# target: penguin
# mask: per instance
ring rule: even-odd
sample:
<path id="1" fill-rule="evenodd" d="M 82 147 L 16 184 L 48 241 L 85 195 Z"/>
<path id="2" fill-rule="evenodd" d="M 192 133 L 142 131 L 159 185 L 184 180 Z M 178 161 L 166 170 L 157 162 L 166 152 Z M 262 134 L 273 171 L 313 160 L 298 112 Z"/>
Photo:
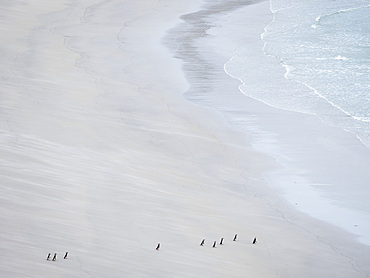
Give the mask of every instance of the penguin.
<path id="1" fill-rule="evenodd" d="M 159 242 L 156 248 L 156 250 L 159 250 L 160 246 L 160 244 Z"/>
<path id="2" fill-rule="evenodd" d="M 56 261 L 57 253 L 55 253 L 53 257 L 52 261 Z"/>
<path id="3" fill-rule="evenodd" d="M 200 244 L 200 246 L 203 246 L 205 242 L 205 240 L 204 238 Z"/>
<path id="4" fill-rule="evenodd" d="M 213 248 L 216 248 L 216 241 L 214 241 Z"/>
<path id="5" fill-rule="evenodd" d="M 66 252 L 64 258 L 65 259 L 67 259 L 68 253 L 69 252 Z"/>
<path id="6" fill-rule="evenodd" d="M 257 242 L 257 240 L 255 236 L 252 243 L 252 244 L 256 244 Z"/>
<path id="7" fill-rule="evenodd" d="M 51 254 L 50 252 L 47 257 L 47 260 L 50 260 Z"/>
<path id="8" fill-rule="evenodd" d="M 236 241 L 237 237 L 237 234 L 235 234 L 233 241 Z"/>
<path id="9" fill-rule="evenodd" d="M 221 238 L 220 243 L 220 245 L 223 245 L 223 242 L 224 238 Z"/>

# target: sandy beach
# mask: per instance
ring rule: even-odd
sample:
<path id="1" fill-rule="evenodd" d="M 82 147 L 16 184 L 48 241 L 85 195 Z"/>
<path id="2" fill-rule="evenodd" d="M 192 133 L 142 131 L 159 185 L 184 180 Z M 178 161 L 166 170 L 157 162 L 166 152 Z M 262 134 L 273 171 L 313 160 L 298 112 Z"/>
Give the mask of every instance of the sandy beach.
<path id="1" fill-rule="evenodd" d="M 46 4 L 38 0 L 27 4 L 17 1 L 0 5 L 1 30 L 0 161 L 0 277 L 179 277 L 370 277 L 370 246 L 364 243 L 367 217 L 357 222 L 349 221 L 347 230 L 340 219 L 351 219 L 353 211 L 342 208 L 340 195 L 351 191 L 343 186 L 329 211 L 319 195 L 312 194 L 312 184 L 348 183 L 351 173 L 340 169 L 355 168 L 358 185 L 368 180 L 369 150 L 351 135 L 337 128 L 327 126 L 314 116 L 279 110 L 247 97 L 239 91 L 240 82 L 226 73 L 224 66 L 235 54 L 235 48 L 242 38 L 250 41 L 252 50 L 261 47 L 260 34 L 271 19 L 268 1 L 209 1 L 193 0 L 182 3 L 170 1 L 62 1 Z M 249 18 L 251 26 L 245 37 L 232 32 L 240 18 Z M 339 212 L 349 213 L 348 217 L 338 217 L 331 222 L 326 219 Z M 58 253 L 55 261 L 45 259 L 49 253 Z M 293 190 L 288 186 L 299 183 L 301 191 Z M 337 161 L 336 170 L 331 168 L 333 161 Z M 322 163 L 317 166 L 318 153 Z M 365 190 L 361 194 L 368 197 L 369 192 Z"/>

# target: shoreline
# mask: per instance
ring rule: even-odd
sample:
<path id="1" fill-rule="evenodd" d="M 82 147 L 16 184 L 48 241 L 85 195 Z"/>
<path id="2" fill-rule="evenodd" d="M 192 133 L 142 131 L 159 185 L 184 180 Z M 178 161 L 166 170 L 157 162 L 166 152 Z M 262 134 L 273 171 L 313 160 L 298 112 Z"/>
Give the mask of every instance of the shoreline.
<path id="1" fill-rule="evenodd" d="M 363 187 L 362 181 L 366 181 L 368 160 L 364 154 L 359 160 L 357 154 L 365 153 L 369 151 L 353 134 L 336 127 L 325 125 L 317 116 L 297 112 L 282 110 L 252 99 L 248 100 L 232 94 L 233 102 L 229 105 L 227 93 L 221 93 L 234 83 L 229 81 L 221 87 L 217 85 L 221 72 L 214 70 L 222 65 L 221 61 L 214 61 L 213 51 L 218 55 L 222 54 L 224 61 L 228 64 L 228 59 L 225 50 L 211 50 L 213 45 L 226 45 L 231 49 L 232 44 L 231 40 L 250 42 L 252 49 L 256 43 L 256 38 L 251 35 L 247 39 L 236 36 L 236 38 L 229 37 L 231 30 L 223 27 L 225 17 L 232 17 L 226 13 L 222 21 L 221 11 L 215 12 L 216 23 L 209 20 L 214 12 L 201 10 L 200 14 L 202 25 L 201 30 L 208 30 L 194 40 L 191 55 L 201 62 L 203 68 L 199 77 L 208 81 L 207 87 L 199 87 L 197 77 L 191 74 L 192 67 L 184 66 L 189 82 L 196 85 L 184 94 L 187 99 L 200 105 L 221 111 L 234 128 L 249 132 L 248 138 L 252 148 L 273 158 L 276 162 L 276 168 L 263 175 L 268 183 L 268 187 L 275 191 L 286 200 L 277 201 L 277 207 L 281 206 L 283 202 L 288 202 L 284 210 L 287 215 L 291 215 L 299 225 L 310 231 L 311 227 L 304 222 L 306 217 L 312 218 L 313 222 L 322 221 L 330 226 L 333 225 L 343 231 L 338 233 L 348 236 L 357 245 L 365 244 L 364 249 L 369 251 L 369 245 L 366 209 L 360 213 L 352 208 L 341 205 L 332 204 L 333 200 L 340 200 L 340 196 L 335 199 L 327 193 L 335 194 L 339 192 L 323 191 L 314 187 L 322 185 L 316 180 L 322 180 L 325 176 L 315 165 L 314 159 L 322 150 L 321 163 L 325 163 L 324 170 L 329 169 L 332 162 L 349 166 L 355 161 L 364 161 L 357 170 L 361 174 L 358 180 Z M 350 178 L 354 180 L 350 174 L 331 170 L 328 183 L 336 183 L 342 184 Z M 291 129 L 285 128 L 282 134 L 278 128 L 282 122 L 287 123 L 296 127 L 303 123 L 298 129 L 302 136 L 297 136 L 292 133 Z M 245 19 L 249 14 L 255 20 L 255 14 L 259 15 L 261 10 L 256 9 L 250 12 L 240 12 Z M 310 160 L 299 161 L 302 164 L 295 164 L 304 154 L 308 154 Z M 344 252 L 357 253 L 354 249 L 342 246 Z M 312 135 L 306 138 L 307 129 L 313 131 L 314 136 L 319 135 L 315 140 Z M 294 137 L 299 142 L 303 142 L 302 146 L 291 144 Z M 177 52 L 179 58 L 187 59 L 187 54 L 184 50 L 182 55 Z M 309 146 L 310 151 L 315 150 L 312 156 L 303 149 Z M 296 184 L 301 185 L 300 189 L 305 189 L 301 193 L 295 188 Z M 355 205 L 356 189 L 353 193 L 354 201 L 351 205 Z M 312 228 L 315 232 L 324 233 L 326 228 L 320 232 L 316 228 Z M 330 242 L 339 248 L 339 241 Z M 276 141 L 276 136 L 282 136 L 281 142 Z M 233 108 L 233 103 L 245 103 Z M 302 222 L 297 220 L 297 212 L 302 218 Z M 338 154 L 343 158 L 340 162 L 336 158 Z M 330 181 L 336 173 L 340 177 Z M 329 239 L 330 235 L 320 235 L 324 238 Z M 255 27 L 251 21 L 246 26 Z M 308 176 L 306 168 L 312 170 Z M 325 154 L 330 155 L 329 159 L 325 159 Z M 189 58 L 189 66 L 194 61 Z M 275 148 L 276 144 L 280 145 L 280 149 Z M 237 24 L 237 18 L 231 22 Z M 361 258 L 359 253 L 354 257 Z M 243 110 L 247 116 L 241 115 Z M 337 220 L 332 218 L 338 214 Z M 296 150 L 299 156 L 294 156 Z M 288 159 L 294 159 L 294 164 Z M 314 206 L 310 201 L 315 200 Z M 261 54 L 263 44 L 261 40 Z M 312 139 L 314 144 L 310 145 Z M 337 167 L 341 169 L 346 166 Z M 222 38 L 217 39 L 221 34 Z M 175 28 L 175 32 L 180 32 Z"/>
<path id="2" fill-rule="evenodd" d="M 370 151 L 350 133 L 342 130 L 338 127 L 329 126 L 321 121 L 317 116 L 313 115 L 279 109 L 263 103 L 258 100 L 248 103 L 248 96 L 223 93 L 228 90 L 225 86 L 236 87 L 237 83 L 230 81 L 223 87 L 218 87 L 217 83 L 220 76 L 213 80 L 207 77 L 211 71 L 213 76 L 222 74 L 219 70 L 215 71 L 211 68 L 220 68 L 222 60 L 213 65 L 214 56 L 221 53 L 212 54 L 211 45 L 227 45 L 229 49 L 238 48 L 239 43 L 250 44 L 252 59 L 258 59 L 262 53 L 263 42 L 257 40 L 261 32 L 255 31 L 254 35 L 250 32 L 247 38 L 243 35 L 230 36 L 231 30 L 221 25 L 229 17 L 233 28 L 238 28 L 238 20 L 231 18 L 226 14 L 223 20 L 216 17 L 216 24 L 208 23 L 210 28 L 200 27 L 207 30 L 208 38 L 205 34 L 196 39 L 197 51 L 193 56 L 199 55 L 198 62 L 207 64 L 207 74 L 203 71 L 198 79 L 208 79 L 209 83 L 207 88 L 196 86 L 185 94 L 186 98 L 201 105 L 211 107 L 224 113 L 231 124 L 235 128 L 248 133 L 253 142 L 253 148 L 267 155 L 272 156 L 282 170 L 274 170 L 272 174 L 268 174 L 269 186 L 280 191 L 290 204 L 302 212 L 340 227 L 360 237 L 360 241 L 369 245 L 367 213 L 370 209 L 366 206 L 362 207 L 357 204 L 357 192 L 361 192 L 362 188 L 366 188 L 366 178 L 370 161 L 365 154 Z M 253 17 L 252 21 L 244 22 L 244 26 L 249 26 L 253 30 L 263 30 L 264 24 L 254 22 L 256 15 L 260 20 L 270 12 L 258 8 L 248 13 L 247 8 L 244 12 L 239 10 L 240 15 L 239 22 L 243 22 L 242 18 Z M 329 184 L 340 189 L 334 192 L 319 186 Z M 310 200 L 315 195 L 316 206 L 320 204 L 320 209 L 310 207 Z M 226 46 L 222 53 L 226 65 L 232 58 L 227 57 Z M 357 187 L 348 190 L 343 186 L 352 182 L 357 183 Z M 340 194 L 347 202 L 338 206 L 331 203 L 340 201 Z M 342 215 L 345 210 L 347 218 L 333 219 L 334 215 Z M 197 77 L 190 76 L 190 83 L 197 84 Z M 307 196 L 294 187 L 298 184 L 302 185 L 299 190 L 303 189 Z M 357 172 L 357 179 L 351 175 L 350 168 Z M 211 17 L 205 11 L 200 15 L 205 18 Z M 352 163 L 357 160 L 357 168 L 353 169 Z M 319 213 L 320 210 L 332 212 L 327 214 Z M 260 47 L 260 54 L 253 52 Z M 348 170 L 339 172 L 335 168 Z M 340 161 L 336 160 L 338 156 L 342 157 Z M 203 26 L 208 25 L 205 19 Z M 275 68 L 279 71 L 278 63 Z M 271 115 L 277 118 L 272 120 Z M 222 22 L 218 28 L 218 22 Z M 318 158 L 320 163 L 315 162 Z M 302 159 L 303 155 L 308 157 Z M 285 173 L 289 171 L 294 174 Z M 237 14 L 233 16 L 239 18 Z M 307 130 L 311 131 L 310 135 Z"/>
<path id="3" fill-rule="evenodd" d="M 4 275 L 24 277 L 61 275 L 71 277 L 105 277 L 108 269 L 110 277 L 247 277 L 326 277 L 330 274 L 340 277 L 368 277 L 370 270 L 366 261 L 369 248 L 354 241 L 354 237 L 340 229 L 296 211 L 265 180 L 266 171 L 277 169 L 276 159 L 256 148 L 259 136 L 264 134 L 257 116 L 263 120 L 274 115 L 269 108 L 250 99 L 240 112 L 229 99 L 231 94 L 244 104 L 245 98 L 238 90 L 238 82 L 225 75 L 222 64 L 234 42 L 221 39 L 221 44 L 216 44 L 219 34 L 209 35 L 220 22 L 215 21 L 224 15 L 232 17 L 238 13 L 238 2 L 224 6 L 221 0 L 215 9 L 209 8 L 211 1 L 195 1 L 175 4 L 171 1 L 137 3 L 131 2 L 96 2 L 91 0 L 68 6 L 57 12 L 53 9 L 38 18 L 38 29 L 28 30 L 26 39 L 22 36 L 25 50 L 8 63 L 14 78 L 1 88 L 9 94 L 2 95 L 0 154 L 5 159 L 0 165 L 0 191 L 3 204 L 0 208 L 0 241 L 6 251 L 0 254 L 4 266 L 0 271 Z M 68 260 L 46 261 L 44 255 L 50 252 L 60 253 L 69 251 Z M 218 108 L 226 109 L 233 116 L 241 116 L 238 123 L 231 124 L 229 115 L 218 112 Z M 225 244 L 213 249 L 211 243 L 225 236 Z M 181 46 L 182 40 L 176 40 L 178 34 L 186 34 L 189 43 Z M 179 49 L 187 60 L 168 52 L 169 44 L 175 52 Z M 183 19 L 194 20 L 194 28 L 185 27 Z M 170 39 L 164 35 L 175 31 L 175 36 Z M 203 249 L 199 244 L 204 237 L 207 241 Z M 213 93 L 209 102 L 204 92 Z M 257 245 L 251 244 L 254 237 L 258 239 Z M 231 241 L 237 232 L 238 241 Z M 245 111 L 250 118 L 241 117 Z M 273 111 L 280 117 L 281 111 Z M 40 0 L 35 6 L 44 4 Z"/>
<path id="4" fill-rule="evenodd" d="M 273 149 L 265 142 L 260 143 L 256 142 L 255 147 L 262 152 L 271 154 L 283 169 L 279 175 L 279 169 L 269 176 L 270 184 L 281 190 L 289 203 L 301 211 L 314 217 L 328 222 L 342 228 L 359 237 L 360 242 L 370 245 L 370 238 L 368 234 L 370 219 L 367 215 L 370 211 L 370 206 L 366 205 L 366 200 L 370 197 L 370 193 L 366 192 L 367 182 L 370 178 L 369 170 L 370 160 L 370 151 L 353 132 L 347 131 L 338 126 L 332 125 L 321 119 L 319 115 L 287 110 L 262 102 L 271 108 L 269 113 L 275 114 L 274 110 L 283 113 L 276 112 L 276 116 L 278 120 L 264 119 L 260 124 L 264 130 L 270 134 L 270 139 L 277 148 Z M 263 56 L 260 50 L 258 54 L 253 49 L 249 55 L 261 61 L 265 60 L 274 66 L 276 72 L 282 72 L 283 68 L 274 60 Z M 250 84 L 246 85 L 241 81 L 241 87 L 254 89 Z M 316 200 L 315 209 L 310 204 L 310 199 Z M 239 54 L 235 54 L 225 65 L 225 70 L 227 74 L 226 65 Z M 346 215 L 346 217 L 335 218 L 336 215 Z M 265 141 L 261 137 L 255 140 Z M 361 191 L 361 199 L 357 198 Z M 256 65 L 253 61 L 251 67 Z M 261 48 L 263 43 L 259 42 Z M 240 87 L 241 94 L 244 93 Z M 274 70 L 273 66 L 269 70 Z"/>

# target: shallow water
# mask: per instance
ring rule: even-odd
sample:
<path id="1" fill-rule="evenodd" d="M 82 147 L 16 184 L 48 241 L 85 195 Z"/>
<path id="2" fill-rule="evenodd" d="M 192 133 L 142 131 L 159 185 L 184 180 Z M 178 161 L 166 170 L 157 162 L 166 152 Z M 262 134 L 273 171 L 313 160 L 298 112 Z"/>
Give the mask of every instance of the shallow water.
<path id="1" fill-rule="evenodd" d="M 368 81 L 370 77 L 370 6 L 369 1 L 292 1 L 270 0 L 270 8 L 273 13 L 273 19 L 267 27 L 261 37 L 265 43 L 263 51 L 268 56 L 273 57 L 285 70 L 285 77 L 290 85 L 277 87 L 273 90 L 267 90 L 262 94 L 242 88 L 243 92 L 267 103 L 280 108 L 319 115 L 325 121 L 355 133 L 366 146 L 370 147 L 370 86 Z M 247 83 L 253 82 L 245 73 L 243 68 L 248 61 L 243 55 L 243 46 L 239 46 L 238 53 L 240 53 L 228 67 L 232 74 Z"/>

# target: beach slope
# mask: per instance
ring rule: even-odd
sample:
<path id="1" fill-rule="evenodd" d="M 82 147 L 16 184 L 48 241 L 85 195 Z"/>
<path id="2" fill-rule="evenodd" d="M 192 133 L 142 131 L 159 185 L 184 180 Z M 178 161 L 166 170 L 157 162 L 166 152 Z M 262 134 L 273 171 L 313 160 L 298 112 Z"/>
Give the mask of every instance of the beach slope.
<path id="1" fill-rule="evenodd" d="M 295 211 L 268 187 L 263 174 L 277 167 L 273 158 L 252 148 L 247 134 L 233 127 L 221 112 L 195 104 L 183 97 L 189 88 L 194 89 L 183 69 L 185 62 L 176 55 L 168 35 L 174 27 L 183 25 L 185 15 L 196 18 L 205 3 L 195 0 L 184 3 L 169 1 L 61 1 L 57 4 L 40 1 L 3 3 L 0 13 L 2 43 L 0 95 L 0 277 L 285 277 L 369 277 L 370 269 L 363 261 L 370 252 L 340 229 Z M 231 14 L 240 8 L 235 4 L 222 9 L 222 0 L 218 12 Z M 220 53 L 211 55 L 216 62 L 225 56 L 225 47 L 216 47 Z M 226 75 L 218 81 L 226 87 L 237 82 Z M 184 51 L 190 53 L 193 46 L 183 42 Z M 250 6 L 266 12 L 269 5 Z M 198 73 L 202 63 L 194 64 L 194 75 Z M 209 77 L 198 86 L 209 86 Z M 49 253 L 57 259 L 46 260 Z M 237 86 L 228 88 L 237 93 Z M 201 34 L 188 33 L 193 38 Z"/>

